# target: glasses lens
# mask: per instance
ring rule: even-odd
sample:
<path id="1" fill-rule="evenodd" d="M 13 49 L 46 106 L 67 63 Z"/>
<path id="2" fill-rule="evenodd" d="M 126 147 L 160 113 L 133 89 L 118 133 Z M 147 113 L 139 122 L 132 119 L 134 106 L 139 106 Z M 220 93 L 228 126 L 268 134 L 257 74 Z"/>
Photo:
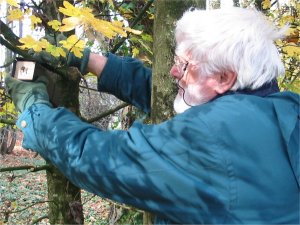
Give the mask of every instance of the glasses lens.
<path id="1" fill-rule="evenodd" d="M 178 56 L 175 56 L 174 59 L 174 64 L 175 64 L 178 71 L 183 72 L 185 71 L 188 64 L 189 63 L 183 60 Z"/>

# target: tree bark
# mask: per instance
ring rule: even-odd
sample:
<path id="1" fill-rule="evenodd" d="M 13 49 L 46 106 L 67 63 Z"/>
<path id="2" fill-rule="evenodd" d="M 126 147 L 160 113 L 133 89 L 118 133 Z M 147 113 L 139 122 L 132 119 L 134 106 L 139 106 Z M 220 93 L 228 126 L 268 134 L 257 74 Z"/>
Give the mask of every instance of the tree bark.
<path id="1" fill-rule="evenodd" d="M 79 188 L 75 186 L 59 171 L 51 164 L 47 163 L 50 169 L 46 171 L 47 177 L 49 208 L 49 220 L 50 224 L 83 224 L 84 222 L 83 210 L 81 202 L 81 192 Z M 63 77 L 57 74 L 44 69 L 44 74 L 48 77 L 49 83 L 47 86 L 51 103 L 56 107 L 63 106 L 67 108 L 79 116 L 79 102 L 78 98 L 79 90 L 80 73 L 77 68 L 72 67 L 67 71 L 68 75 Z"/>
<path id="2" fill-rule="evenodd" d="M 175 44 L 174 33 L 175 22 L 182 16 L 183 12 L 192 7 L 201 8 L 205 8 L 205 0 L 157 0 L 155 3 L 154 38 L 153 51 L 154 56 L 153 65 L 152 87 L 151 116 L 152 123 L 158 123 L 164 120 L 168 119 L 174 115 L 173 108 L 173 102 L 177 88 L 169 73 L 173 63 L 174 51 Z"/>
<path id="3" fill-rule="evenodd" d="M 49 207 L 49 222 L 52 224 L 83 224 L 84 222 L 83 210 L 81 202 L 81 192 L 79 188 L 75 186 L 59 171 L 52 165 L 49 164 L 52 170 L 47 170 L 47 180 Z M 49 81 L 48 90 L 49 96 L 52 103 L 55 107 L 62 106 L 67 108 L 79 116 L 79 98 L 78 100 L 80 75 L 79 71 L 75 68 L 72 68 L 66 72 L 67 76 L 63 76 L 47 71 Z M 44 2 L 42 9 L 44 15 L 39 15 L 42 19 L 43 23 L 46 23 L 50 20 L 54 19 L 61 20 L 61 15 L 58 11 L 58 7 L 62 6 L 63 0 Z M 46 35 L 50 35 L 46 29 Z M 64 33 L 67 37 L 70 34 Z M 68 1 L 72 4 L 74 1 Z"/>

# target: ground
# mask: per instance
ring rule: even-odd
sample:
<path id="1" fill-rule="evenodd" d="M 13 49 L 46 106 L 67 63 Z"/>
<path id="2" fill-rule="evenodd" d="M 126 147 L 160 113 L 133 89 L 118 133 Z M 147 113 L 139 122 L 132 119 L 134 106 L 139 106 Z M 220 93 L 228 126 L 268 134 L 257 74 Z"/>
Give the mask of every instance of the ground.
<path id="1" fill-rule="evenodd" d="M 5 224 L 30 224 L 35 220 L 47 214 L 47 197 L 46 176 L 44 171 L 36 172 L 30 172 L 26 170 L 20 170 L 22 171 L 6 172 L 0 172 L 0 225 Z M 110 211 L 112 203 L 84 191 L 82 193 L 82 201 L 84 205 L 85 224 L 107 224 L 109 211 Z M 0 168 L 14 167 L 26 165 L 33 165 L 38 166 L 44 164 L 44 160 L 38 155 L 33 152 L 25 150 L 20 147 L 16 147 L 10 155 L 0 155 Z M 48 222 L 46 218 L 40 222 L 44 224 Z"/>

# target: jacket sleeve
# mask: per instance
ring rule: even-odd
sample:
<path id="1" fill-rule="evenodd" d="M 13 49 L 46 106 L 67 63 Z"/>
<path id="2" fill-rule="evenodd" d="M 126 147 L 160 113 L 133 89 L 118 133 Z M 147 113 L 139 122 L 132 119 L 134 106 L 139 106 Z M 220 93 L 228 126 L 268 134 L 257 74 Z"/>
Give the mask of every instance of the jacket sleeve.
<path id="1" fill-rule="evenodd" d="M 151 112 L 150 111 L 151 93 L 151 70 L 143 65 L 142 62 L 136 59 L 128 57 L 119 57 L 111 53 L 107 55 L 108 60 L 104 68 L 98 81 L 98 90 L 102 92 L 106 92 L 114 95 L 120 99 L 133 105 L 137 107 L 147 113 Z"/>
<path id="2" fill-rule="evenodd" d="M 210 134 L 205 125 L 200 122 L 196 125 L 190 119 L 180 115 L 169 121 L 158 125 L 147 125 L 136 122 L 128 131 L 117 130 L 113 131 L 103 131 L 89 124 L 83 122 L 65 108 L 59 108 L 53 109 L 43 104 L 35 104 L 21 114 L 17 124 L 24 134 L 23 147 L 35 150 L 52 163 L 75 185 L 97 195 L 152 212 L 163 218 L 168 218 L 175 222 L 183 222 L 187 223 L 200 222 L 205 216 L 208 210 L 213 210 L 215 214 L 224 212 L 224 206 L 216 201 L 215 196 L 221 196 L 207 185 L 210 181 L 210 173 L 204 170 L 216 167 L 218 159 L 210 149 L 204 146 L 202 151 L 190 151 L 197 145 L 203 143 L 214 145 L 214 138 Z M 207 201 L 212 201 L 213 209 L 207 206 Z M 197 141 L 193 140 L 196 134 L 198 136 Z"/>

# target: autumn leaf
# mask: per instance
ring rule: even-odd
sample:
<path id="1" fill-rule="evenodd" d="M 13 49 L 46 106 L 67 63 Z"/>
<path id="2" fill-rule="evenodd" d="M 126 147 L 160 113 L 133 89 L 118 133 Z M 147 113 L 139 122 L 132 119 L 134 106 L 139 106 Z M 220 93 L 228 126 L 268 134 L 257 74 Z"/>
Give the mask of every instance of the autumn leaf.
<path id="1" fill-rule="evenodd" d="M 51 20 L 53 21 L 49 21 L 48 24 L 52 29 L 56 31 L 59 30 L 60 25 L 61 27 L 61 22 L 57 20 Z"/>
<path id="2" fill-rule="evenodd" d="M 61 7 L 59 7 L 59 11 L 62 13 L 67 16 L 79 16 L 81 15 L 80 10 L 80 9 L 75 7 L 67 1 L 64 1 L 63 4 L 65 8 Z"/>
<path id="3" fill-rule="evenodd" d="M 38 52 L 42 51 L 42 46 L 41 42 L 38 41 L 33 38 L 29 35 L 25 36 L 27 37 L 21 38 L 18 40 L 24 45 L 18 46 L 18 47 L 22 49 L 32 49 L 36 52 Z"/>
<path id="4" fill-rule="evenodd" d="M 30 16 L 31 22 L 31 29 L 35 29 L 34 28 L 37 24 L 42 23 L 42 20 L 39 18 L 33 15 Z"/>
<path id="5" fill-rule="evenodd" d="M 19 20 L 23 19 L 24 15 L 24 13 L 19 9 L 14 9 L 12 10 L 8 10 L 8 14 L 9 14 L 7 18 L 9 21 L 18 20 Z"/>
<path id="6" fill-rule="evenodd" d="M 18 205 L 17 201 L 12 201 L 11 206 L 12 209 L 16 209 Z"/>
<path id="7" fill-rule="evenodd" d="M 138 30 L 137 30 L 129 28 L 130 27 L 126 27 L 123 29 L 134 34 L 139 35 L 143 32 Z"/>
<path id="8" fill-rule="evenodd" d="M 69 31 L 75 29 L 75 27 L 82 24 L 82 19 L 78 17 L 67 17 L 69 18 L 65 18 L 62 20 L 63 26 L 62 25 L 59 29 L 59 31 L 64 32 Z"/>
<path id="9" fill-rule="evenodd" d="M 134 57 L 137 57 L 139 53 L 139 49 L 134 47 L 133 48 L 132 53 Z"/>
<path id="10" fill-rule="evenodd" d="M 290 45 L 282 47 L 282 50 L 289 56 L 298 58 L 299 61 L 300 59 L 300 47 L 295 45 L 291 45 L 290 43 Z"/>
<path id="11" fill-rule="evenodd" d="M 32 10 L 28 8 L 28 9 L 25 10 L 24 14 L 27 15 L 32 14 Z"/>
<path id="12" fill-rule="evenodd" d="M 9 5 L 16 7 L 20 7 L 19 6 L 16 0 L 7 0 L 6 3 Z M 1 3 L 5 2 L 4 0 L 3 0 L 1 1 L 0 2 Z"/>
<path id="13" fill-rule="evenodd" d="M 50 44 L 50 46 L 49 44 L 45 50 L 47 52 L 51 54 L 52 56 L 56 57 L 63 56 L 61 57 L 66 57 L 66 52 L 62 49 L 64 48 L 58 47 L 57 47 L 53 45 Z"/>
<path id="14" fill-rule="evenodd" d="M 85 25 L 85 30 L 89 28 L 93 28 L 94 30 L 99 32 L 103 34 L 107 38 L 111 39 L 118 34 L 124 37 L 127 37 L 127 32 L 129 32 L 137 34 L 141 34 L 141 31 L 134 30 L 130 28 L 124 28 L 123 22 L 119 21 L 115 21 L 111 22 L 95 18 L 90 8 L 77 8 L 65 0 L 63 3 L 64 7 L 60 7 L 59 10 L 60 12 L 69 17 L 68 18 L 64 18 L 62 22 L 63 24 L 59 29 L 59 31 L 63 32 L 72 30 L 81 25 Z"/>
<path id="15" fill-rule="evenodd" d="M 102 20 L 95 20 L 92 27 L 93 29 L 101 33 L 106 37 L 110 39 L 112 39 L 117 33 L 111 28 L 113 27 L 110 22 Z"/>
<path id="16" fill-rule="evenodd" d="M 76 57 L 81 58 L 83 54 L 82 53 L 83 49 L 84 50 L 85 45 L 83 41 L 78 39 L 79 38 L 75 35 L 71 35 L 65 40 L 63 40 L 59 42 L 62 46 L 64 48 L 71 52 L 73 52 Z"/>
<path id="17" fill-rule="evenodd" d="M 269 9 L 271 6 L 271 0 L 264 0 L 262 3 L 262 8 L 265 9 Z"/>
<path id="18" fill-rule="evenodd" d="M 47 42 L 49 41 L 43 38 L 39 41 L 36 42 L 39 42 L 39 47 L 40 45 L 42 49 L 46 49 L 47 47 L 51 45 L 50 42 Z"/>

